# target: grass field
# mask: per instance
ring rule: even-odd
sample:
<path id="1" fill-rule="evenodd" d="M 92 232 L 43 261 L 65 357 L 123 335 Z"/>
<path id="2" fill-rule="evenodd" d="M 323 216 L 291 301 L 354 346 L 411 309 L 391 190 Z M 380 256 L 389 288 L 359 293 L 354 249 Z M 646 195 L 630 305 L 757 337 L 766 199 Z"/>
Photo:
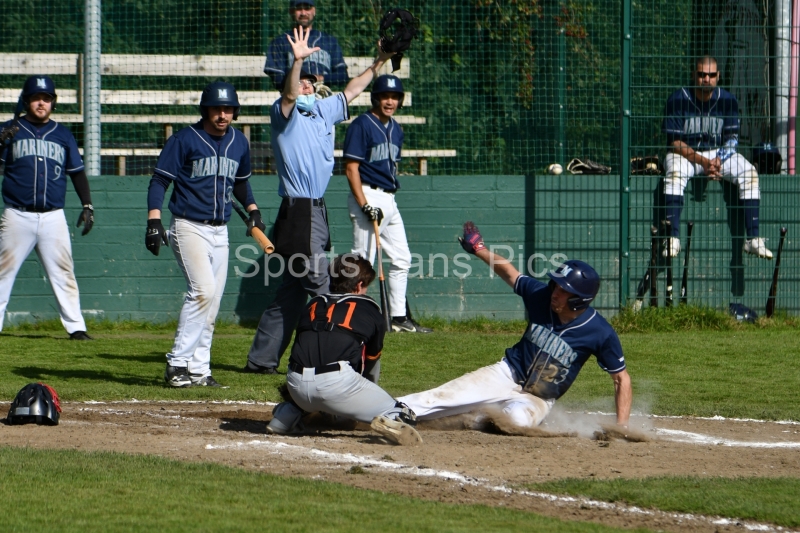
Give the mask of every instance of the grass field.
<path id="1" fill-rule="evenodd" d="M 25 525 L 59 531 L 218 530 L 251 530 L 268 521 L 272 531 L 302 531 L 316 529 L 327 531 L 451 531 L 498 530 L 601 531 L 606 529 L 592 524 L 561 523 L 523 513 L 479 506 L 456 506 L 430 503 L 319 482 L 277 477 L 207 464 L 177 465 L 160 458 L 0 448 L 0 496 L 7 510 L 3 529 L 15 531 Z M 746 325 L 705 317 L 677 332 L 650 316 L 647 323 L 620 323 L 621 338 L 634 388 L 634 411 L 654 414 L 738 417 L 774 420 L 800 420 L 800 403 L 796 401 L 800 378 L 791 363 L 798 352 L 798 326 L 792 320 Z M 91 324 L 95 342 L 70 342 L 62 329 L 47 324 L 17 328 L 0 334 L 0 400 L 9 401 L 25 383 L 42 380 L 54 386 L 65 401 L 108 400 L 244 400 L 277 401 L 284 376 L 257 376 L 241 373 L 254 330 L 226 325 L 219 327 L 213 345 L 212 368 L 216 379 L 230 388 L 173 390 L 163 386 L 164 353 L 172 346 L 172 326 Z M 569 480 L 528 487 L 674 511 L 751 518 L 790 527 L 800 526 L 799 472 L 786 472 L 788 478 L 719 480 L 675 478 L 642 479 L 635 482 Z M 468 324 L 434 321 L 437 331 L 430 335 L 389 335 L 384 352 L 382 386 L 395 395 L 428 388 L 501 358 L 504 349 L 517 341 L 524 323 L 493 323 L 479 320 Z M 613 411 L 611 380 L 590 360 L 570 392 L 558 402 L 570 408 Z M 37 487 L 37 493 L 58 495 L 39 507 L 30 503 L 30 492 L 16 490 L 22 484 Z M 204 508 L 202 524 L 186 522 L 185 515 L 191 508 Z M 341 517 L 341 521 L 327 520 L 322 528 L 312 514 Z M 42 521 L 68 512 L 74 519 L 57 523 Z M 223 500 L 209 497 L 211 493 L 227 495 Z M 172 495 L 187 489 L 179 500 Z M 374 509 L 392 510 L 375 514 Z"/>

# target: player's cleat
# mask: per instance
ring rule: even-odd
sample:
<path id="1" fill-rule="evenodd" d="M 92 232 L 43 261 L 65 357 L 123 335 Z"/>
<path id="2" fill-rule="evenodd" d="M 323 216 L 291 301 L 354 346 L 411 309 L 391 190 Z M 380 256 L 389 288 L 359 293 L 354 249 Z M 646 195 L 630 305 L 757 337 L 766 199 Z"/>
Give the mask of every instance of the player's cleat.
<path id="1" fill-rule="evenodd" d="M 242 369 L 244 373 L 263 374 L 272 375 L 279 374 L 276 368 L 272 367 L 264 367 L 251 364 L 253 363 L 248 362 L 246 366 Z"/>
<path id="2" fill-rule="evenodd" d="M 175 367 L 167 364 L 164 377 L 167 384 L 173 387 L 180 388 L 192 387 L 192 381 L 189 375 L 186 367 Z"/>
<path id="3" fill-rule="evenodd" d="M 678 257 L 681 251 L 681 247 L 679 238 L 675 237 L 670 237 L 665 239 L 664 248 L 662 252 L 662 257 Z"/>
<path id="4" fill-rule="evenodd" d="M 377 416 L 372 421 L 370 425 L 372 429 L 393 443 L 405 446 L 415 446 L 422 443 L 422 438 L 413 426 L 398 420 L 393 420 L 384 416 Z"/>
<path id="5" fill-rule="evenodd" d="M 76 331 L 70 334 L 70 340 L 84 341 L 95 340 L 90 336 L 88 335 L 86 331 Z"/>
<path id="6" fill-rule="evenodd" d="M 299 435 L 304 433 L 305 429 L 304 425 L 300 422 L 295 423 L 292 427 L 288 428 L 275 418 L 274 418 L 266 425 L 266 433 L 273 435 Z"/>
<path id="7" fill-rule="evenodd" d="M 743 248 L 744 252 L 755 255 L 761 258 L 764 258 L 769 260 L 773 259 L 773 254 L 766 246 L 763 238 L 757 237 L 745 241 Z"/>
<path id="8" fill-rule="evenodd" d="M 203 387 L 226 388 L 230 387 L 225 387 L 218 383 L 211 375 L 202 377 L 193 375 L 190 375 L 193 387 Z"/>
<path id="9" fill-rule="evenodd" d="M 405 317 L 393 317 L 391 323 L 393 332 L 406 332 L 429 333 L 433 331 L 432 329 L 423 327 L 414 321 Z"/>

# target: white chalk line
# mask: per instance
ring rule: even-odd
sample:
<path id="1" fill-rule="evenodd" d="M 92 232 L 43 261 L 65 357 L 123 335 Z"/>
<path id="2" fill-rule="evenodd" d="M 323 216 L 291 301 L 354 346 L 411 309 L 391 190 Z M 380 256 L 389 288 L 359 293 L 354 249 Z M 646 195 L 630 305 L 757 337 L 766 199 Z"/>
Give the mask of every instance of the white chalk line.
<path id="1" fill-rule="evenodd" d="M 454 472 L 423 467 L 405 465 L 350 453 L 337 453 L 276 441 L 254 440 L 224 445 L 207 444 L 205 448 L 209 450 L 241 449 L 250 448 L 265 448 L 276 455 L 288 452 L 298 455 L 310 456 L 329 463 L 345 463 L 382 469 L 406 475 L 433 477 L 502 493 L 526 496 L 562 504 L 578 504 L 604 510 L 655 517 L 704 522 L 714 525 L 738 525 L 750 531 L 781 532 L 792 532 L 784 527 L 745 521 L 736 519 L 645 509 L 635 506 L 629 506 L 577 497 L 557 495 L 540 492 L 515 489 L 502 485 L 495 485 L 485 479 L 468 476 Z"/>
<path id="2" fill-rule="evenodd" d="M 655 432 L 659 435 L 667 436 L 669 441 L 703 445 L 719 445 L 733 447 L 766 448 L 800 448 L 800 442 L 762 442 L 740 441 L 715 437 L 698 433 L 660 428 L 654 428 Z"/>

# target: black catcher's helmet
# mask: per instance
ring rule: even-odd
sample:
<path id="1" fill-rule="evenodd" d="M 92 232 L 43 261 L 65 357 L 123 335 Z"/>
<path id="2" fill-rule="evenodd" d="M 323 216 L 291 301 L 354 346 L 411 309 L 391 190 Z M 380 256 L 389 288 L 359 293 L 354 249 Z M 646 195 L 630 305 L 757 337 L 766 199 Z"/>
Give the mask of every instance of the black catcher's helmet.
<path id="1" fill-rule="evenodd" d="M 18 424 L 35 423 L 41 425 L 58 425 L 61 410 L 59 398 L 55 390 L 48 385 L 40 382 L 28 384 L 19 391 L 11 405 L 7 418 L 8 423 L 13 425 Z"/>

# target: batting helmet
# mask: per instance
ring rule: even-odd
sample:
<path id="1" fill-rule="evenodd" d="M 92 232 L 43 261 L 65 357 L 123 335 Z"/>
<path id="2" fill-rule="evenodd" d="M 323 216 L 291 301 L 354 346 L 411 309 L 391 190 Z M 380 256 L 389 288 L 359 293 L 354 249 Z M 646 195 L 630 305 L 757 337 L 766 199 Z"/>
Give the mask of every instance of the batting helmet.
<path id="1" fill-rule="evenodd" d="M 28 102 L 31 96 L 40 93 L 48 94 L 53 97 L 52 109 L 55 109 L 57 97 L 54 81 L 49 76 L 36 75 L 28 78 L 24 83 L 20 98 L 27 109 Z"/>
<path id="2" fill-rule="evenodd" d="M 203 90 L 200 102 L 200 109 L 201 115 L 204 119 L 208 119 L 208 114 L 207 107 L 218 106 L 229 106 L 234 107 L 233 121 L 239 117 L 240 105 L 235 87 L 231 84 L 226 82 L 218 81 L 210 84 Z"/>
<path id="3" fill-rule="evenodd" d="M 378 106 L 378 99 L 375 97 L 380 94 L 391 93 L 396 93 L 401 94 L 398 108 L 402 107 L 404 99 L 404 91 L 402 83 L 398 77 L 389 74 L 385 74 L 376 78 L 373 84 L 370 95 L 373 107 Z"/>
<path id="4" fill-rule="evenodd" d="M 43 383 L 30 383 L 20 390 L 12 403 L 7 418 L 9 424 L 18 424 L 35 423 L 41 425 L 57 425 L 60 417 L 61 408 L 57 392 L 51 387 Z"/>
<path id="5" fill-rule="evenodd" d="M 574 295 L 567 300 L 570 309 L 574 311 L 586 309 L 597 295 L 600 285 L 600 278 L 596 271 L 588 264 L 579 260 L 568 260 L 554 272 L 548 272 L 551 282 L 559 286 L 565 291 Z"/>

